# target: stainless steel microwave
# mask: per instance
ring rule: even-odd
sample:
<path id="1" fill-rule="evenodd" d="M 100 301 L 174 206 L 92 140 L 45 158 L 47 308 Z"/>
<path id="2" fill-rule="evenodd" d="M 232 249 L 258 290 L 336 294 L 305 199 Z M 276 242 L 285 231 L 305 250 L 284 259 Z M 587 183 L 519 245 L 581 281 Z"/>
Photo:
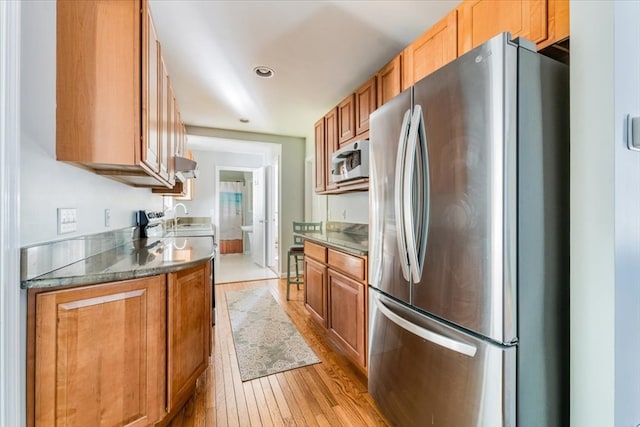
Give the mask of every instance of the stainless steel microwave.
<path id="1" fill-rule="evenodd" d="M 337 183 L 369 177 L 369 140 L 358 140 L 338 150 L 332 154 L 331 163 L 331 178 L 332 182 Z"/>

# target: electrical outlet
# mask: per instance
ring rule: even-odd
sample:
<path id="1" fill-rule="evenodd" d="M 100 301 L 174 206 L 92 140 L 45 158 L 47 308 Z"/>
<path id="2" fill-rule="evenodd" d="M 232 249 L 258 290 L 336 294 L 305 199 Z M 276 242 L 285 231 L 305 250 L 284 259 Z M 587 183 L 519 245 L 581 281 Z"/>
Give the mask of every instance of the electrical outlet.
<path id="1" fill-rule="evenodd" d="M 108 208 L 104 210 L 104 213 L 105 227 L 110 227 L 110 208 L 109 210 Z"/>
<path id="2" fill-rule="evenodd" d="M 61 234 L 75 232 L 77 229 L 77 208 L 57 208 L 57 216 L 58 234 Z"/>

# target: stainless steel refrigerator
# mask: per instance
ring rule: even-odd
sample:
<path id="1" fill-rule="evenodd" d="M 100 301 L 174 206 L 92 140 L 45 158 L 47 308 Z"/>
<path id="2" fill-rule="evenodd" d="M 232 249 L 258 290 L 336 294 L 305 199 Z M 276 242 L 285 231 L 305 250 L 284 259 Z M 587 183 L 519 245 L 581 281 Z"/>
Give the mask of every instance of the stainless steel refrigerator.
<path id="1" fill-rule="evenodd" d="M 385 415 L 396 426 L 490 427 L 503 426 L 568 426 L 569 288 L 568 234 L 569 230 L 569 124 L 568 67 L 535 52 L 535 46 L 524 40 L 512 40 L 505 32 L 429 75 L 375 111 L 370 117 L 369 342 L 369 391 Z"/>

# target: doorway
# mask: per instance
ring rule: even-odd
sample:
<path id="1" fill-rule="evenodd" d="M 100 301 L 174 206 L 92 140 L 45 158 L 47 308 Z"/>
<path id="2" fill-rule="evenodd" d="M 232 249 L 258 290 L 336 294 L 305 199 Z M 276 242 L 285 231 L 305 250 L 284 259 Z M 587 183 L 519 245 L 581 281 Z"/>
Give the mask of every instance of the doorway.
<path id="1" fill-rule="evenodd" d="M 273 206 L 279 205 L 273 201 L 273 194 L 277 194 L 277 176 L 269 176 L 274 166 L 253 168 L 245 167 L 217 166 L 216 171 L 216 183 L 218 254 L 215 272 L 216 276 L 215 280 L 216 284 L 259 279 L 276 278 L 277 274 L 273 270 L 274 265 L 271 260 L 274 256 L 270 253 L 272 236 L 277 235 L 277 213 L 273 213 Z"/>

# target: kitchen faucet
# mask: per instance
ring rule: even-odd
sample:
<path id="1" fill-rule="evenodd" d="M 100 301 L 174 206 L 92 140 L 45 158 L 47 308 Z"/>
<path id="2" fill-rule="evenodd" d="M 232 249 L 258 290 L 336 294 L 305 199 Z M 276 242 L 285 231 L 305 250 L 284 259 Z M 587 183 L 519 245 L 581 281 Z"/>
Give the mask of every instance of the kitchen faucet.
<path id="1" fill-rule="evenodd" d="M 186 206 L 182 203 L 178 203 L 172 208 L 173 214 L 173 227 L 174 229 L 177 228 L 177 208 L 181 206 L 184 210 L 184 214 L 187 215 L 188 215 L 188 211 Z"/>

